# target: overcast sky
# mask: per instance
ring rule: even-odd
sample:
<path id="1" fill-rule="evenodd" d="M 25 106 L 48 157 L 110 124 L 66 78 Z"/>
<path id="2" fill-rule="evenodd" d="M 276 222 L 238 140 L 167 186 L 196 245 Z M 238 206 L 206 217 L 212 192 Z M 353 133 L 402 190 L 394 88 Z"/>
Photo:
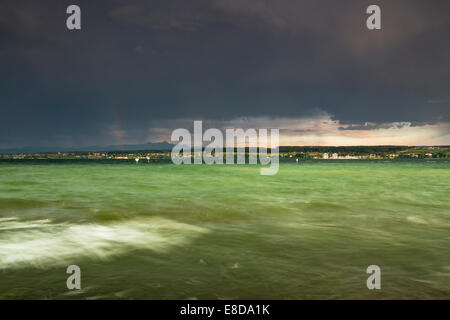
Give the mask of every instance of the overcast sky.
<path id="1" fill-rule="evenodd" d="M 206 125 L 220 128 L 231 127 L 280 128 L 282 145 L 450 144 L 450 2 L 438 0 L 361 1 L 357 0 L 157 0 L 153 1 L 83 0 L 13 0 L 2 0 L 0 6 L 0 149 L 27 146 L 62 146 L 71 147 L 169 140 L 172 129 L 180 127 L 191 128 L 193 120 L 204 120 Z M 82 13 L 82 30 L 69 32 L 66 27 L 66 7 L 71 4 L 80 5 Z M 382 9 L 382 30 L 371 31 L 366 28 L 366 7 L 377 3 Z"/>

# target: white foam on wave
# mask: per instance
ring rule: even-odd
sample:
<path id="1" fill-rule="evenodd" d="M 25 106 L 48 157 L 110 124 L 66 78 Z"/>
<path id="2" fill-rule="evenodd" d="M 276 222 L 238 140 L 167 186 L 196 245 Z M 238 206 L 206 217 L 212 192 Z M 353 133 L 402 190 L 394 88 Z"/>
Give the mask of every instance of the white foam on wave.
<path id="1" fill-rule="evenodd" d="M 193 239 L 207 232 L 208 229 L 163 218 L 148 218 L 102 225 L 98 224 L 52 224 L 46 220 L 23 222 L 16 220 L 12 220 L 0 222 L 0 269 L 31 267 L 37 267 L 44 268 L 75 263 L 77 258 L 107 259 L 127 252 L 133 249 L 146 249 L 163 252 L 173 247 L 184 245 Z"/>
<path id="2" fill-rule="evenodd" d="M 51 221 L 47 219 L 43 220 L 37 220 L 27 223 L 20 222 L 17 218 L 8 218 L 4 219 L 0 219 L 0 231 L 5 230 L 26 229 L 41 227 L 48 225 Z"/>
<path id="3" fill-rule="evenodd" d="M 409 222 L 420 224 L 427 224 L 429 223 L 425 220 L 419 217 L 413 216 L 408 216 L 407 219 Z"/>

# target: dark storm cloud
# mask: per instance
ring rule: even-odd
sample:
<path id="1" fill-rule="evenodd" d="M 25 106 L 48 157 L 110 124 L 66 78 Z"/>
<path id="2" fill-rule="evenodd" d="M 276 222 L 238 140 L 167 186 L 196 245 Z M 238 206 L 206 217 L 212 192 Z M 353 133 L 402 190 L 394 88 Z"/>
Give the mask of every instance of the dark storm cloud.
<path id="1" fill-rule="evenodd" d="M 409 122 L 404 122 L 382 123 L 367 123 L 367 122 L 362 125 L 358 124 L 353 124 L 346 126 L 339 127 L 339 130 L 369 130 L 388 129 L 400 129 L 409 127 L 414 126 L 416 126 Z M 418 126 L 422 125 L 426 125 L 426 123 L 422 123 Z"/>
<path id="2" fill-rule="evenodd" d="M 372 129 L 383 128 L 395 122 L 417 124 L 449 121 L 450 97 L 450 43 L 447 39 L 450 28 L 450 3 L 443 1 L 294 1 L 232 0 L 84 1 L 20 1 L 3 2 L 0 8 L 0 109 L 0 147 L 33 144 L 85 145 L 126 141 L 145 142 L 153 128 L 168 127 L 173 119 L 209 119 L 220 122 L 241 117 L 311 117 L 323 111 L 350 128 L 370 129 L 365 122 L 375 123 Z M 365 9 L 373 2 L 382 7 L 382 31 L 369 31 L 365 26 Z M 77 3 L 82 9 L 82 31 L 70 32 L 65 28 L 66 6 Z"/>

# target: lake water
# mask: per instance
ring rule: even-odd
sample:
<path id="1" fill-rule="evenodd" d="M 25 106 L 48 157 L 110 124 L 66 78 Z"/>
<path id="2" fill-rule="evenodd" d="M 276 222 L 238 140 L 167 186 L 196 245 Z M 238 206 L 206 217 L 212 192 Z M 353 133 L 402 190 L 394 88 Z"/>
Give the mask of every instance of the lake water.
<path id="1" fill-rule="evenodd" d="M 416 299 L 450 299 L 450 164 L 449 160 L 417 161 L 311 161 L 299 163 L 282 163 L 276 176 L 260 176 L 259 166 L 243 165 L 186 165 L 134 163 L 60 162 L 32 161 L 0 162 L 0 299 L 327 299 Z M 66 287 L 66 267 L 73 264 L 81 267 L 81 290 L 69 291 Z M 368 290 L 366 286 L 366 267 L 377 264 L 381 269 L 381 290 Z"/>

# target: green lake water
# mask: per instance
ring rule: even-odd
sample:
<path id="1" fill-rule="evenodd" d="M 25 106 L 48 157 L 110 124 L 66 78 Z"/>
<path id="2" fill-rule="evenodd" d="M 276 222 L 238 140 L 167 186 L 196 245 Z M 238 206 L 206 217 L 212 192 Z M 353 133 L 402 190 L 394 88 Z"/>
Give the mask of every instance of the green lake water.
<path id="1" fill-rule="evenodd" d="M 81 162 L 0 162 L 0 299 L 387 299 L 450 299 L 450 164 L 449 160 L 429 161 L 313 161 L 299 163 L 281 163 L 278 175 L 261 176 L 257 165 L 193 165 L 113 163 Z M 66 287 L 66 267 L 73 264 L 81 267 L 81 290 L 70 291 Z M 378 265 L 381 269 L 381 290 L 368 290 L 366 285 L 368 265 Z"/>

